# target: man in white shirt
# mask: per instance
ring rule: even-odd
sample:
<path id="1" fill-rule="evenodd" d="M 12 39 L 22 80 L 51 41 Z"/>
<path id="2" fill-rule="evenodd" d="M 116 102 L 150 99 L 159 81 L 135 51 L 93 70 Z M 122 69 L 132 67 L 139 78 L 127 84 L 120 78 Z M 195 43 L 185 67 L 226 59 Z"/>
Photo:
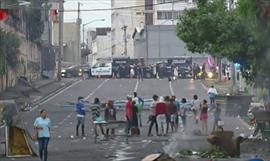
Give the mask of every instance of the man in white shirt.
<path id="1" fill-rule="evenodd" d="M 211 86 L 208 91 L 207 93 L 210 100 L 210 104 L 211 106 L 215 105 L 215 98 L 217 94 L 218 96 L 218 93 L 216 89 L 215 90 L 214 86 Z"/>

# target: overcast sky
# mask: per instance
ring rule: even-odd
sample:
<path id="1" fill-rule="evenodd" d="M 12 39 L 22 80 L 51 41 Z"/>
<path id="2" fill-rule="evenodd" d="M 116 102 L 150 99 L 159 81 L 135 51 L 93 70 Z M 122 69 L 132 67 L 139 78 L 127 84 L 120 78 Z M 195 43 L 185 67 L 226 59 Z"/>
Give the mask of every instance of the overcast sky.
<path id="1" fill-rule="evenodd" d="M 111 25 L 111 12 L 109 11 L 102 11 L 104 12 L 98 11 L 94 11 L 89 12 L 83 11 L 81 12 L 82 24 L 87 23 L 93 20 L 98 19 L 105 19 L 105 21 L 97 21 L 91 24 L 87 25 L 87 27 L 85 28 L 104 27 L 110 27 Z M 65 0 L 64 9 L 67 10 L 73 9 L 77 10 L 78 8 L 78 2 L 82 3 L 81 8 L 82 9 L 96 9 L 110 8 L 111 6 L 111 0 Z M 76 17 L 77 19 L 78 13 L 76 12 L 65 12 L 64 17 L 65 22 L 76 22 Z"/>

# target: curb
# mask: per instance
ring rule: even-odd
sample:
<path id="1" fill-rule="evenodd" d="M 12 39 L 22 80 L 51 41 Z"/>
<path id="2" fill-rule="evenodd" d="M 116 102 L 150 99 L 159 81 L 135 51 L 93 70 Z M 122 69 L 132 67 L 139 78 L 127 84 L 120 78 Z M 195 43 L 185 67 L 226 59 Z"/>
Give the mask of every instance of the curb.
<path id="1" fill-rule="evenodd" d="M 47 82 L 47 83 L 41 85 L 33 86 L 37 89 L 39 89 L 47 86 L 57 81 L 55 80 L 57 79 L 52 79 L 52 80 Z"/>

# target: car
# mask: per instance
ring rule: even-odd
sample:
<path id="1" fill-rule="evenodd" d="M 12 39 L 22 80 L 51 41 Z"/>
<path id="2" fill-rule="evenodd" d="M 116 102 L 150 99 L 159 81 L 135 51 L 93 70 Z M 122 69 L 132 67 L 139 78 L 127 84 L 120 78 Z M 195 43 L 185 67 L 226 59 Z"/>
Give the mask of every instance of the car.
<path id="1" fill-rule="evenodd" d="M 82 75 L 83 70 L 78 66 L 71 66 L 71 67 L 64 69 L 61 70 L 61 77 L 66 78 L 77 77 L 81 77 Z"/>

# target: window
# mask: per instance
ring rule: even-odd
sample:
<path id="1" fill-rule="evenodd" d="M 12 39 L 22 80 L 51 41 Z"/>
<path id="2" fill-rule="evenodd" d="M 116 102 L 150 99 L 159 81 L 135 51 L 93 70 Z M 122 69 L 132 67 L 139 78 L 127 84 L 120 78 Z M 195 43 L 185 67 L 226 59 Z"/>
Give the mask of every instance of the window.
<path id="1" fill-rule="evenodd" d="M 158 11 L 157 14 L 157 19 L 160 20 L 168 20 L 172 19 L 172 12 L 170 11 L 161 11 L 163 12 Z"/>
<path id="2" fill-rule="evenodd" d="M 158 11 L 157 14 L 157 19 L 160 20 L 165 20 L 178 19 L 178 18 L 182 12 L 180 11 L 174 11 L 172 15 L 172 11 Z"/>
<path id="3" fill-rule="evenodd" d="M 172 0 L 157 0 L 157 3 L 168 3 L 174 1 Z M 175 1 L 176 1 L 177 0 L 175 0 Z"/>

